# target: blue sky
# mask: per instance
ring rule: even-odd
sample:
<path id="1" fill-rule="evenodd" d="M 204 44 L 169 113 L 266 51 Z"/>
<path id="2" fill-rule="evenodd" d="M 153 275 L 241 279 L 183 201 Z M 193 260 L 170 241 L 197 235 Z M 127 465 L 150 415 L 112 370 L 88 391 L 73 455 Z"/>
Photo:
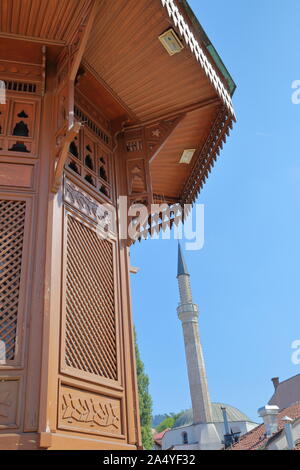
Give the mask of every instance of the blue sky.
<path id="1" fill-rule="evenodd" d="M 198 200 L 205 205 L 205 244 L 202 250 L 185 254 L 191 275 L 194 300 L 200 307 L 200 332 L 204 349 L 210 393 L 213 401 L 221 401 L 237 407 L 257 421 L 257 408 L 266 404 L 273 391 L 271 377 L 279 376 L 281 380 L 300 373 L 300 365 L 294 365 L 291 360 L 291 342 L 300 338 L 299 242 L 300 238 L 300 166 L 299 155 L 300 105 L 293 105 L 291 83 L 300 78 L 299 19 L 300 15 L 300 0 L 213 0 L 209 2 L 190 0 L 190 4 L 238 86 L 234 99 L 234 104 L 238 121 Z M 132 264 L 140 267 L 140 272 L 132 277 L 132 296 L 134 317 L 142 359 L 149 375 L 154 414 L 190 408 L 190 400 L 181 327 L 176 312 L 178 293 L 176 276 L 177 260 L 177 241 L 149 240 L 133 246 L 131 250 Z"/>

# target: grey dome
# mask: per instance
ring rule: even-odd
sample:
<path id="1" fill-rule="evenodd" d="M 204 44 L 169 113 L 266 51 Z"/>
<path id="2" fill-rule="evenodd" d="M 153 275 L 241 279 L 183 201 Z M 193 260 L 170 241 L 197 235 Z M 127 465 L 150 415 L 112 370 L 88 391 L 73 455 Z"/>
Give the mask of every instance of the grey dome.
<path id="1" fill-rule="evenodd" d="M 246 415 L 236 408 L 232 406 L 226 404 L 220 403 L 212 403 L 212 412 L 213 422 L 215 423 L 219 422 L 223 422 L 223 416 L 222 412 L 221 407 L 225 407 L 227 412 L 228 422 L 239 422 L 243 421 L 252 422 L 252 420 Z M 174 424 L 173 428 L 188 426 L 193 425 L 193 413 L 191 408 L 182 413 L 182 415 L 178 418 Z"/>

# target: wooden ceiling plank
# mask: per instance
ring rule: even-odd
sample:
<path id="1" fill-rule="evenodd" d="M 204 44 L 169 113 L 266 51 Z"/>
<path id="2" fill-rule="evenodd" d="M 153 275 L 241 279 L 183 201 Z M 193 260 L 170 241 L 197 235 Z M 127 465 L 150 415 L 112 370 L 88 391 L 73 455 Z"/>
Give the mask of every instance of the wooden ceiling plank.
<path id="1" fill-rule="evenodd" d="M 128 0 L 125 9 L 121 2 L 115 2 L 117 5 L 117 9 L 113 13 L 106 25 L 106 29 L 103 36 L 106 37 L 107 42 L 112 45 L 119 43 L 119 47 L 123 45 L 123 41 L 120 45 L 120 38 L 125 38 L 129 37 L 133 31 L 130 26 L 134 25 L 136 28 L 136 18 L 139 18 L 142 12 L 141 8 L 142 2 L 137 2 L 135 1 L 130 3 L 130 0 Z M 112 50 L 113 53 L 116 52 L 113 45 Z M 100 14 L 101 17 L 101 11 Z"/>
<path id="2" fill-rule="evenodd" d="M 138 115 L 149 108 L 149 100 L 152 107 L 154 107 L 158 110 L 162 109 L 165 105 L 166 99 L 167 94 L 167 101 L 170 107 L 171 102 L 173 105 L 178 103 L 177 108 L 182 102 L 182 97 L 178 95 L 178 88 L 174 89 L 163 89 L 160 91 L 153 90 L 153 92 L 149 87 L 149 94 L 142 95 L 146 98 L 138 100 L 135 105 Z M 196 94 L 200 101 L 204 100 L 207 95 L 207 93 Z M 191 88 L 192 93 L 190 94 L 194 98 L 195 94 Z M 211 96 L 217 96 L 212 94 L 213 90 L 209 90 L 211 91 Z M 125 100 L 129 102 L 131 100 Z M 146 106 L 148 101 L 148 107 Z"/>
<path id="3" fill-rule="evenodd" d="M 61 20 L 57 22 L 57 27 L 55 31 L 55 36 L 58 37 L 65 39 L 64 34 L 66 28 L 69 23 L 69 22 L 74 15 L 74 10 L 70 8 L 70 4 L 68 5 L 65 0 L 61 0 L 64 4 L 64 9 L 61 15 L 60 19 Z"/>
<path id="4" fill-rule="evenodd" d="M 127 37 L 130 31 L 130 26 L 138 15 L 140 11 L 140 7 L 139 2 L 135 2 L 131 9 L 125 8 L 119 2 L 119 14 L 121 15 L 113 16 L 107 23 L 107 30 L 94 31 L 91 40 L 89 47 L 87 49 L 87 57 L 91 60 L 97 60 L 99 54 L 104 55 L 102 62 L 111 64 L 116 56 L 121 56 L 123 53 L 124 42 L 127 44 Z M 100 9 L 98 17 L 103 21 Z M 120 38 L 126 38 L 125 42 L 120 41 Z M 101 49 L 95 47 L 101 43 Z M 127 14 L 124 15 L 125 9 Z M 129 53 L 128 47 L 126 52 Z M 107 57 L 104 57 L 106 52 Z"/>
<path id="5" fill-rule="evenodd" d="M 48 1 L 41 1 L 40 5 L 40 9 L 39 12 L 37 12 L 35 20 L 36 20 L 34 26 L 33 32 L 33 36 L 40 37 L 41 37 L 40 30 L 41 32 L 41 27 L 44 20 L 47 15 L 47 13 Z"/>
<path id="6" fill-rule="evenodd" d="M 175 111 L 191 103 L 195 103 L 209 98 L 216 97 L 216 92 L 202 69 L 196 61 L 189 48 L 185 47 L 183 52 L 170 58 L 157 39 L 160 33 L 170 25 L 170 21 L 164 9 L 158 7 L 158 3 L 145 0 L 128 0 L 124 9 L 122 2 L 114 2 L 112 7 L 113 13 L 107 14 L 107 1 L 103 3 L 103 15 L 101 6 L 98 12 L 97 18 L 101 18 L 102 25 L 92 32 L 84 57 L 109 88 L 113 90 L 120 100 L 138 116 L 139 121 L 157 118 L 158 115 Z M 177 78 L 175 82 L 170 83 L 169 76 Z"/>
<path id="7" fill-rule="evenodd" d="M 50 38 L 55 38 L 56 36 L 56 32 L 58 28 L 59 18 L 63 17 L 64 2 L 60 0 L 58 0 L 58 2 L 56 10 L 56 14 L 54 17 L 53 23 L 49 25 L 48 36 Z"/>
<path id="8" fill-rule="evenodd" d="M 98 14 L 95 21 L 99 27 L 94 33 L 94 44 L 93 42 L 93 38 L 91 38 L 91 53 L 96 52 L 94 48 L 97 43 L 99 46 L 99 38 L 101 38 L 101 47 L 103 51 L 106 51 L 108 46 L 112 43 L 110 37 L 114 38 L 117 35 L 126 34 L 127 30 L 127 24 L 124 20 L 124 5 L 121 4 L 121 2 L 113 2 L 108 9 L 103 3 L 103 8 L 99 8 Z M 131 15 L 135 15 L 135 8 L 139 8 L 138 7 L 138 3 L 137 1 L 135 7 L 129 11 L 127 16 L 125 19 L 129 20 Z M 103 42 L 106 37 L 107 39 L 107 43 Z"/>
<path id="9" fill-rule="evenodd" d="M 8 27 L 7 23 L 8 9 L 8 0 L 2 0 L 0 3 L 0 12 L 1 10 L 0 22 L 1 30 L 3 31 L 7 31 Z"/>
<path id="10" fill-rule="evenodd" d="M 48 0 L 43 20 L 40 23 L 40 27 L 38 36 L 43 37 L 47 37 L 47 32 L 49 28 L 49 26 L 53 21 L 54 17 L 56 13 L 56 8 L 57 4 L 56 0 Z"/>
<path id="11" fill-rule="evenodd" d="M 10 4 L 9 0 L 7 3 L 7 8 L 6 13 L 7 11 L 6 24 L 6 30 L 11 33 L 12 29 L 12 18 L 13 10 L 12 8 L 13 4 Z"/>
<path id="12" fill-rule="evenodd" d="M 131 110 L 126 103 L 122 101 L 122 100 L 110 86 L 106 83 L 90 65 L 83 59 L 83 63 L 84 67 L 88 70 L 105 89 L 111 95 L 113 99 L 117 101 L 120 105 L 127 113 L 130 118 L 134 121 L 139 121 L 139 120 L 135 113 Z"/>
<path id="13" fill-rule="evenodd" d="M 36 0 L 33 0 L 32 5 L 31 3 L 30 14 L 28 24 L 28 28 L 26 34 L 27 35 L 32 37 L 33 36 L 37 36 L 34 34 L 34 30 L 36 25 L 38 15 L 40 8 L 40 1 Z"/>
<path id="14" fill-rule="evenodd" d="M 215 98 L 206 100 L 190 104 L 184 107 L 178 108 L 170 113 L 166 112 L 157 116 L 153 119 L 146 120 L 142 122 L 142 125 L 150 125 L 158 121 L 171 119 L 178 115 L 182 113 L 186 114 L 186 118 L 181 124 L 182 127 L 188 119 L 190 113 L 194 113 L 201 110 L 201 113 L 206 109 L 213 107 L 220 103 L 220 98 Z M 126 127 L 133 129 L 141 125 L 141 121 L 138 125 L 132 125 Z"/>
<path id="15" fill-rule="evenodd" d="M 11 21 L 11 32 L 14 34 L 18 34 L 19 30 L 20 13 L 21 3 L 20 5 L 20 0 L 13 0 L 12 18 Z"/>
<path id="16" fill-rule="evenodd" d="M 40 1 L 36 0 L 33 0 L 31 3 L 30 14 L 28 23 L 28 27 L 26 32 L 26 36 L 30 36 L 31 37 L 36 36 L 34 35 L 34 31 L 36 20 L 36 19 L 40 6 Z"/>
<path id="17" fill-rule="evenodd" d="M 22 21 L 20 22 L 19 29 L 18 33 L 25 36 L 27 31 L 28 25 L 31 9 L 31 0 L 23 0 L 22 3 Z"/>
<path id="18" fill-rule="evenodd" d="M 157 53 L 160 49 L 160 45 L 159 41 L 153 41 L 153 36 L 156 40 L 156 35 L 153 34 L 153 23 L 157 22 L 154 18 L 159 18 L 157 14 L 152 13 L 149 10 L 149 16 L 145 17 L 145 25 L 135 31 L 130 22 L 126 22 L 126 28 L 131 28 L 131 33 L 126 33 L 126 29 L 122 34 L 122 31 L 118 32 L 114 40 L 110 40 L 111 36 L 110 34 L 107 41 L 107 45 L 105 45 L 105 37 L 103 43 L 103 49 L 94 51 L 95 55 L 101 56 L 102 60 L 105 62 L 106 58 L 102 56 L 102 50 L 106 50 L 110 57 L 109 64 L 109 79 L 113 80 L 117 76 L 119 76 L 121 70 L 127 73 L 130 68 L 129 66 L 142 65 L 148 60 L 152 62 L 153 58 L 157 59 Z M 151 38 L 150 44 L 145 44 L 145 39 L 148 34 Z M 125 39 L 120 41 L 120 37 Z M 114 61 L 110 60 L 114 57 Z"/>
<path id="19" fill-rule="evenodd" d="M 86 0 L 80 2 L 75 10 L 73 8 L 73 13 L 71 19 L 67 24 L 63 37 L 66 39 L 67 43 L 71 43 L 74 35 L 83 27 L 85 22 L 94 3 L 94 0 Z"/>
<path id="20" fill-rule="evenodd" d="M 194 83 L 194 89 L 195 89 L 195 83 L 194 78 L 192 74 L 187 74 L 184 66 L 177 67 L 173 65 L 171 68 L 169 63 L 169 65 L 162 61 L 155 62 L 155 67 L 158 72 L 158 74 L 153 73 L 153 70 L 147 70 L 144 63 L 138 70 L 132 67 L 132 72 L 136 78 L 139 84 L 139 88 L 141 89 L 149 87 L 153 88 L 153 82 L 155 82 L 156 87 L 159 88 L 160 86 L 157 80 L 157 75 L 169 74 L 171 77 L 173 72 L 176 72 L 176 80 L 184 80 L 188 83 Z M 136 85 L 134 89 L 133 81 L 125 87 L 123 79 L 123 83 L 119 85 L 119 92 L 123 95 L 129 100 L 137 96 L 138 91 Z M 204 75 L 199 74 L 199 78 L 196 87 L 198 89 L 202 89 L 201 85 L 209 89 L 211 85 L 208 85 Z M 168 81 L 168 87 L 170 88 L 174 82 Z M 146 69 L 148 73 L 145 74 Z"/>

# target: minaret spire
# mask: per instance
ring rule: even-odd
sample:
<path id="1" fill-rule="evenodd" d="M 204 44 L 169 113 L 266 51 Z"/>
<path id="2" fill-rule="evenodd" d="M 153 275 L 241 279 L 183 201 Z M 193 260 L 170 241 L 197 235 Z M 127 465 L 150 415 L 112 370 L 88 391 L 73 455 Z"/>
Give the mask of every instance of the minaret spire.
<path id="1" fill-rule="evenodd" d="M 178 243 L 178 264 L 177 277 L 184 274 L 189 275 L 187 266 L 183 255 L 180 243 Z"/>
<path id="2" fill-rule="evenodd" d="M 198 318 L 199 314 L 197 305 L 193 303 L 190 281 L 190 277 L 180 244 L 178 246 L 178 271 L 177 276 L 180 295 L 180 302 L 177 310 L 178 316 L 182 323 L 186 358 L 188 373 L 194 420 L 194 424 L 201 423 L 207 423 L 212 422 L 212 413 L 207 381 L 204 358 L 199 333 Z"/>

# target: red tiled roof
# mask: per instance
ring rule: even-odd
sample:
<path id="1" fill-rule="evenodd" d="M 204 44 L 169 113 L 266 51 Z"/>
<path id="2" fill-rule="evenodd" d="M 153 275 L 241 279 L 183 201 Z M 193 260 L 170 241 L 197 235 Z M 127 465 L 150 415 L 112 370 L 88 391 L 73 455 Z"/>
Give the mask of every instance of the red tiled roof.
<path id="1" fill-rule="evenodd" d="M 168 428 L 159 433 L 153 435 L 153 439 L 154 441 L 159 443 L 160 445 L 161 443 L 161 442 L 166 432 L 170 430 L 170 428 Z"/>
<path id="2" fill-rule="evenodd" d="M 269 438 L 265 437 L 265 432 L 266 432 L 264 424 L 261 424 L 246 434 L 241 437 L 238 443 L 234 444 L 229 450 L 257 450 L 260 448 L 265 446 Z M 278 430 L 277 434 L 284 428 L 284 423 L 281 419 L 288 415 L 290 418 L 295 419 L 300 417 L 300 402 L 299 402 L 289 407 L 284 409 L 279 413 L 278 418 Z M 300 448 L 296 450 L 300 450 Z"/>

